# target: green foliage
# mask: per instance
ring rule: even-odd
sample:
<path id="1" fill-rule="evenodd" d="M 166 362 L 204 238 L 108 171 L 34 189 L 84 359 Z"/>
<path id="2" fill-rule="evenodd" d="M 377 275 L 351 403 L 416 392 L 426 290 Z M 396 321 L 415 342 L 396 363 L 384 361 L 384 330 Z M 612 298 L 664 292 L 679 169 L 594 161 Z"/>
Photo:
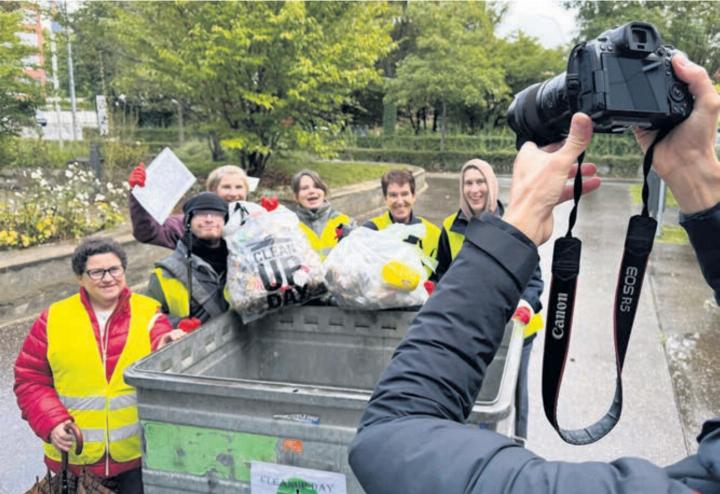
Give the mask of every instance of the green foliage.
<path id="1" fill-rule="evenodd" d="M 39 85 L 25 72 L 23 59 L 35 53 L 34 49 L 23 44 L 16 33 L 21 32 L 21 14 L 20 10 L 8 11 L 3 8 L 0 12 L 0 140 L 19 133 L 21 126 L 33 122 L 34 113 L 40 101 Z"/>
<path id="2" fill-rule="evenodd" d="M 108 183 L 102 184 L 88 171 L 75 164 L 71 164 L 58 175 L 53 177 L 39 169 L 22 172 L 27 181 L 22 189 L 16 191 L 0 201 L 0 250 L 15 248 L 23 248 L 58 240 L 77 238 L 115 226 L 124 220 L 120 205 L 124 203 L 127 189 Z"/>
<path id="3" fill-rule="evenodd" d="M 673 45 L 686 53 L 690 59 L 703 66 L 712 74 L 720 65 L 720 2 L 712 1 L 679 1 L 675 2 L 659 1 L 623 1 L 602 2 L 579 0 L 565 1 L 565 7 L 578 8 L 579 41 L 588 40 L 613 27 L 635 20 L 642 20 L 654 24 L 665 42 Z"/>
<path id="4" fill-rule="evenodd" d="M 57 142 L 22 138 L 8 138 L 0 142 L 0 168 L 64 168 L 68 162 L 80 156 L 87 156 L 89 148 L 87 143 L 81 142 L 65 142 L 62 149 Z"/>
<path id="5" fill-rule="evenodd" d="M 406 14 L 418 32 L 415 40 L 416 48 L 397 64 L 396 75 L 386 81 L 386 98 L 399 105 L 416 109 L 435 105 L 439 101 L 445 110 L 448 104 L 460 104 L 466 106 L 486 107 L 488 101 L 500 98 L 502 94 L 508 92 L 501 60 L 493 54 L 498 44 L 494 35 L 494 19 L 487 4 L 479 2 L 426 2 L 409 4 Z"/>
<path id="6" fill-rule="evenodd" d="M 388 165 L 369 162 L 347 161 L 333 161 L 321 160 L 316 157 L 300 153 L 293 153 L 272 159 L 267 169 L 272 173 L 290 177 L 304 168 L 316 170 L 331 189 L 361 182 L 380 179 L 386 172 L 394 167 Z"/>
<path id="7" fill-rule="evenodd" d="M 159 95 L 192 103 L 195 112 L 238 158 L 251 174 L 259 174 L 273 151 L 297 146 L 328 153 L 327 140 L 343 121 L 341 107 L 350 101 L 352 92 L 380 79 L 373 63 L 390 48 L 388 19 L 383 17 L 386 7 L 383 3 L 328 2 L 181 2 L 172 3 L 158 2 L 127 2 L 118 5 L 111 28 L 117 32 L 119 47 L 126 61 L 112 85 L 116 91 L 150 99 Z"/>
<path id="8" fill-rule="evenodd" d="M 479 157 L 491 163 L 496 173 L 501 174 L 511 174 L 514 161 L 517 154 L 516 150 L 472 151 L 448 151 L 442 152 L 435 150 L 416 151 L 418 150 L 388 149 L 346 148 L 340 152 L 340 157 L 347 160 L 384 162 L 410 164 L 423 167 L 429 170 L 448 171 L 459 171 L 463 163 L 471 159 Z M 634 178 L 638 177 L 638 167 L 641 162 L 637 156 L 607 156 L 590 154 L 586 157 L 586 161 L 598 164 L 600 176 Z"/>

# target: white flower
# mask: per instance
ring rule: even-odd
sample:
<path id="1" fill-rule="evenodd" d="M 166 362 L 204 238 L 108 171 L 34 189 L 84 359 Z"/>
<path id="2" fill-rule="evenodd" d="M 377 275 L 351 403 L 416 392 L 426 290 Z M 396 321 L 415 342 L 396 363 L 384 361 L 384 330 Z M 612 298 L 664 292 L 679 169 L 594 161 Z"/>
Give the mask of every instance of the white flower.
<path id="1" fill-rule="evenodd" d="M 73 176 L 72 170 L 68 169 L 66 170 L 65 171 L 65 177 L 68 178 L 72 178 Z"/>
<path id="2" fill-rule="evenodd" d="M 106 187 L 108 190 L 109 191 L 113 191 L 114 189 L 114 187 L 112 183 L 110 182 L 108 182 L 106 186 Z"/>
<path id="3" fill-rule="evenodd" d="M 39 185 L 44 188 L 48 186 L 49 184 L 46 179 L 42 178 L 39 182 Z"/>
<path id="4" fill-rule="evenodd" d="M 95 197 L 95 202 L 104 201 L 105 201 L 106 197 L 102 194 L 97 194 Z"/>
<path id="5" fill-rule="evenodd" d="M 42 177 L 42 173 L 38 170 L 35 170 L 30 173 L 30 178 L 37 180 L 41 178 Z"/>

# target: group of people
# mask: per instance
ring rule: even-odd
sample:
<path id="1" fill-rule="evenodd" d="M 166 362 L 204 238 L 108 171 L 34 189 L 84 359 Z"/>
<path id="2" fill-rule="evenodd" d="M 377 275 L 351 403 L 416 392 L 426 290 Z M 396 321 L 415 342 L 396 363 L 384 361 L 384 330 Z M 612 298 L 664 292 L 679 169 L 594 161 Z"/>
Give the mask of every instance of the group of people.
<path id="1" fill-rule="evenodd" d="M 545 462 L 512 440 L 487 430 L 462 428 L 508 319 L 514 317 L 527 326 L 519 383 L 517 434 L 522 440 L 527 434 L 527 367 L 533 339 L 542 322 L 538 315 L 543 284 L 536 248 L 550 237 L 553 205 L 570 197 L 565 183 L 578 156 L 590 142 L 591 124 L 587 116 L 575 115 L 567 142 L 553 153 L 525 144 L 516 159 L 509 210 L 500 202 L 498 182 L 489 163 L 474 158 L 463 165 L 459 179 L 459 208 L 445 219 L 440 228 L 412 212 L 416 197 L 414 174 L 403 169 L 387 172 L 380 180 L 387 211 L 361 225 L 379 231 L 395 223 L 425 225 L 425 236 L 411 239 L 425 255 L 436 257 L 438 266 L 431 276 L 440 286 L 421 311 L 381 379 L 364 416 L 350 455 L 350 463 L 367 492 L 684 492 L 682 485 L 717 485 L 717 421 L 705 424 L 699 456 L 666 470 L 638 460 L 622 460 L 614 464 L 567 465 Z M 173 249 L 152 271 L 147 296 L 130 292 L 125 279 L 128 259 L 121 246 L 109 238 L 85 239 L 74 251 L 70 264 L 80 286 L 79 293 L 51 305 L 34 323 L 15 364 L 15 391 L 22 415 L 45 444 L 45 462 L 54 472 L 60 468 L 61 452 L 68 452 L 71 472 L 86 469 L 119 492 L 143 492 L 140 465 L 142 449 L 135 391 L 124 382 L 123 373 L 129 365 L 229 309 L 224 292 L 228 251 L 222 231 L 231 214 L 248 215 L 261 206 L 247 201 L 248 179 L 241 167 L 225 166 L 214 170 L 207 179 L 207 191 L 194 196 L 183 205 L 183 213 L 158 224 L 131 195 L 129 201 L 134 236 L 140 241 Z M 672 59 L 677 73 L 688 82 L 697 102 L 693 115 L 656 148 L 654 167 L 672 189 L 686 217 L 684 223 L 700 259 L 705 276 L 716 291 L 720 292 L 717 254 L 720 250 L 720 168 L 711 145 L 720 104 L 705 72 L 685 60 Z M 356 226 L 352 219 L 329 205 L 327 185 L 315 171 L 302 170 L 291 181 L 300 227 L 314 250 L 323 257 Z M 83 432 L 84 448 L 80 454 L 73 451 L 72 421 Z M 144 187 L 145 173 L 142 164 L 132 171 L 129 180 L 132 187 Z M 585 192 L 598 187 L 600 181 L 594 176 L 585 181 Z M 591 177 L 596 169 L 584 164 L 580 172 Z M 477 278 L 483 278 L 486 290 L 477 291 Z M 649 137 L 640 132 L 639 139 L 647 146 Z"/>
<path id="2" fill-rule="evenodd" d="M 229 309 L 226 287 L 228 248 L 222 232 L 231 215 L 240 215 L 240 223 L 263 207 L 247 200 L 249 189 L 248 178 L 242 168 L 230 165 L 217 168 L 208 177 L 205 190 L 184 202 L 181 214 L 171 215 L 163 224 L 158 223 L 130 193 L 129 207 L 134 237 L 141 242 L 172 249 L 172 253 L 155 263 L 145 296 L 131 292 L 125 280 L 128 258 L 121 246 L 110 238 L 94 237 L 81 242 L 72 255 L 72 267 L 81 288 L 76 295 L 52 304 L 34 323 L 17 359 L 15 391 L 22 414 L 36 434 L 45 441 L 45 462 L 51 470 L 58 471 L 61 451 L 68 452 L 71 472 L 79 473 L 83 468 L 120 492 L 141 492 L 141 438 L 134 390 L 123 382 L 124 370 L 137 360 L 175 340 Z M 441 229 L 413 212 L 417 192 L 414 175 L 408 170 L 391 170 L 380 179 L 387 211 L 358 226 L 350 216 L 334 209 L 328 200 L 329 188 L 317 172 L 302 169 L 292 179 L 293 209 L 309 245 L 323 258 L 356 227 L 381 230 L 395 223 L 424 226 L 425 236 L 408 238 L 424 255 L 438 259 L 438 268 L 430 277 L 438 282 L 460 250 L 468 221 L 486 211 L 501 216 L 503 207 L 498 198 L 498 182 L 489 163 L 473 159 L 463 166 L 460 179 L 460 209 L 446 219 Z M 543 286 L 539 268 L 520 306 L 534 314 L 540 310 L 539 299 Z M 147 178 L 143 163 L 131 171 L 128 181 L 131 187 L 143 187 Z M 73 451 L 72 421 L 83 434 L 85 447 L 79 455 Z M 521 424 L 517 432 L 524 437 L 526 431 Z"/>

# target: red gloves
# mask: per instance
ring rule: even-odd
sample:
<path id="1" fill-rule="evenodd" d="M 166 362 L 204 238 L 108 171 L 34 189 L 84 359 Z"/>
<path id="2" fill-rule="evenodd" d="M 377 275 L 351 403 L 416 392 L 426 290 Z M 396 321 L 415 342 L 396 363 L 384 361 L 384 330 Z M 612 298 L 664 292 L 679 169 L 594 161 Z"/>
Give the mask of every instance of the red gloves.
<path id="1" fill-rule="evenodd" d="M 128 182 L 131 188 L 137 186 L 141 187 L 145 185 L 146 177 L 145 165 L 142 161 L 139 165 L 132 170 L 128 178 Z"/>
<path id="2" fill-rule="evenodd" d="M 429 280 L 428 280 L 424 282 L 424 287 L 428 293 L 428 297 L 432 295 L 436 286 L 436 285 L 433 281 Z"/>
<path id="3" fill-rule="evenodd" d="M 190 333 L 200 327 L 202 323 L 200 319 L 192 317 L 193 318 L 187 318 L 180 320 L 178 324 L 178 328 L 186 333 Z"/>
<path id="4" fill-rule="evenodd" d="M 260 202 L 261 206 L 269 212 L 270 212 L 274 210 L 278 207 L 279 203 L 279 201 L 277 197 L 269 197 L 263 196 Z"/>
<path id="5" fill-rule="evenodd" d="M 526 326 L 528 324 L 532 316 L 531 311 L 528 307 L 524 306 L 519 306 L 516 310 L 513 316 L 513 319 L 517 320 Z"/>

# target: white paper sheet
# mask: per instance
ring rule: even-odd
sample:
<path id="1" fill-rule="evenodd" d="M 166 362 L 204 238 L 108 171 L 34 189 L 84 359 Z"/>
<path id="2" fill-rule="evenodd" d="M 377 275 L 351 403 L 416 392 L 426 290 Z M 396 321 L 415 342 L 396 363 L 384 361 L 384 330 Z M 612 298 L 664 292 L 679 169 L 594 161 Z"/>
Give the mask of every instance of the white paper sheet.
<path id="1" fill-rule="evenodd" d="M 164 223 L 177 203 L 196 181 L 195 177 L 172 151 L 166 147 L 152 162 L 147 168 L 145 185 L 141 187 L 134 187 L 131 192 L 145 210 L 160 224 Z"/>

